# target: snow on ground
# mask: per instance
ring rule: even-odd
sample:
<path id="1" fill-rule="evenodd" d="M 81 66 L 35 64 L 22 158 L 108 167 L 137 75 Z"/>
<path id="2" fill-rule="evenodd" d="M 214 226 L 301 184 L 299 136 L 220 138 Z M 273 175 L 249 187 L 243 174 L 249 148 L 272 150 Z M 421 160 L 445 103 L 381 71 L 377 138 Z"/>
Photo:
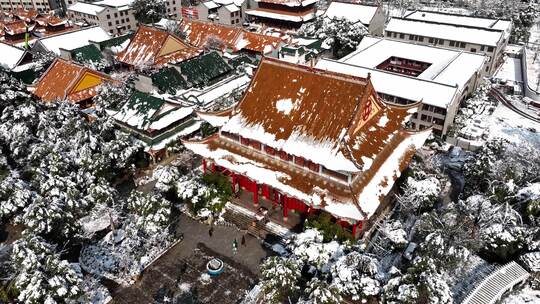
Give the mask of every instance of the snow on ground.
<path id="1" fill-rule="evenodd" d="M 534 90 L 538 91 L 539 89 L 538 82 L 539 84 L 540 66 L 540 58 L 536 58 L 539 47 L 538 43 L 540 43 L 540 21 L 531 27 L 529 40 L 530 44 L 527 46 L 527 77 L 529 86 Z"/>
<path id="2" fill-rule="evenodd" d="M 525 304 L 523 303 L 532 304 L 540 304 L 540 291 L 538 290 L 534 290 L 528 287 L 527 287 L 520 290 L 516 291 L 505 298 L 501 301 L 501 304 Z"/>
<path id="3" fill-rule="evenodd" d="M 536 148 L 540 148 L 540 124 L 523 117 L 501 104 L 499 104 L 491 117 L 490 126 L 489 138 L 503 138 L 513 143 L 520 144 L 526 143 Z"/>

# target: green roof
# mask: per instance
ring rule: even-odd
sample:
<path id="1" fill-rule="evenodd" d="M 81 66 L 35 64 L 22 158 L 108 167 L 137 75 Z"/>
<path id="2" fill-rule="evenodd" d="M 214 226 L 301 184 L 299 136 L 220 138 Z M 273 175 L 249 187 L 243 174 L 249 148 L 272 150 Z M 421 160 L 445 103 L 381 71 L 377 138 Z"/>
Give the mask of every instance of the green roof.
<path id="1" fill-rule="evenodd" d="M 71 53 L 73 60 L 79 62 L 79 63 L 90 62 L 97 62 L 95 63 L 102 61 L 104 58 L 101 52 L 95 45 L 92 44 L 78 48 L 72 50 Z"/>
<path id="2" fill-rule="evenodd" d="M 121 36 L 117 37 L 116 37 L 103 41 L 99 42 L 100 47 L 103 51 L 104 48 L 109 48 L 114 46 L 118 46 L 125 42 L 127 40 L 132 38 L 134 34 L 132 33 Z"/>
<path id="3" fill-rule="evenodd" d="M 207 85 L 219 79 L 219 77 L 231 71 L 232 69 L 217 52 L 212 52 L 178 64 L 181 70 L 182 75 L 184 75 L 189 83 L 194 86 Z"/>
<path id="4" fill-rule="evenodd" d="M 182 76 L 175 68 L 171 67 L 166 67 L 151 76 L 153 84 L 157 87 L 159 91 L 163 93 L 176 94 L 177 90 L 184 89 L 188 87 L 186 80 Z"/>
<path id="5" fill-rule="evenodd" d="M 229 64 L 234 68 L 236 68 L 242 64 L 242 63 L 253 64 L 253 60 L 247 56 L 241 55 L 243 56 L 238 56 L 234 58 L 229 60 Z"/>

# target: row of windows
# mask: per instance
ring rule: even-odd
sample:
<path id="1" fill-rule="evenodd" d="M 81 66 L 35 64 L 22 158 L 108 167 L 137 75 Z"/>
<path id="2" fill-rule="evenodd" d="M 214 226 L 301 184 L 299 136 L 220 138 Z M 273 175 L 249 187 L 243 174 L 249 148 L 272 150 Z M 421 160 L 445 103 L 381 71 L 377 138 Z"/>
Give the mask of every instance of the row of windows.
<path id="1" fill-rule="evenodd" d="M 423 110 L 439 114 L 444 115 L 446 115 L 446 109 L 430 105 L 424 104 L 422 106 L 422 110 Z"/>
<path id="2" fill-rule="evenodd" d="M 465 49 L 468 43 L 462 42 L 449 40 L 449 46 L 452 47 L 461 48 Z M 385 36 L 396 38 L 399 36 L 400 39 L 405 39 L 405 33 L 399 33 L 387 31 Z M 443 39 L 433 38 L 429 37 L 428 42 L 435 45 L 445 45 L 445 40 Z M 417 35 L 409 35 L 408 39 L 412 41 L 416 41 L 423 42 L 425 37 Z M 484 52 L 485 51 L 489 52 L 493 52 L 494 47 L 490 46 L 486 46 L 482 45 L 480 51 Z M 470 52 L 475 52 L 478 50 L 475 48 L 471 48 Z"/>
<path id="3" fill-rule="evenodd" d="M 128 18 L 124 19 L 118 20 L 115 21 L 116 25 L 119 25 L 120 23 L 124 24 L 122 23 L 129 23 L 130 21 L 130 19 Z M 108 22 L 109 27 L 113 26 L 113 25 L 111 21 Z"/>
<path id="4" fill-rule="evenodd" d="M 264 146 L 264 149 L 262 149 L 262 144 L 255 140 L 242 137 L 238 135 L 226 132 L 222 132 L 222 135 L 227 138 L 231 139 L 235 141 L 239 141 L 242 145 L 247 146 L 259 151 L 264 150 L 265 153 L 269 155 L 278 157 L 282 160 L 292 162 L 298 166 L 306 168 L 311 171 L 319 173 L 322 168 L 322 172 L 327 175 L 338 179 L 342 181 L 347 182 L 348 180 L 348 176 L 344 174 L 325 168 L 325 167 L 315 163 L 302 157 L 296 156 L 289 154 L 284 151 L 278 150 L 268 146 Z"/>

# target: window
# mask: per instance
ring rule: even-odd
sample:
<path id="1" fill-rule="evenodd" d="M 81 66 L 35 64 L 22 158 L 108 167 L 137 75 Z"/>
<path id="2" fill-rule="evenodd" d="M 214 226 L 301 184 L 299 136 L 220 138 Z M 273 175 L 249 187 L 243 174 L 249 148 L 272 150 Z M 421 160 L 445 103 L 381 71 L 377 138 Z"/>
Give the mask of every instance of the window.
<path id="1" fill-rule="evenodd" d="M 117 18 L 118 16 L 118 14 L 116 13 L 114 13 L 114 17 Z"/>
<path id="2" fill-rule="evenodd" d="M 230 14 L 231 18 L 235 16 L 234 15 L 236 14 L 232 13 Z"/>
<path id="3" fill-rule="evenodd" d="M 471 48 L 471 50 L 470 51 L 474 53 L 476 52 L 476 48 Z"/>
<path id="4" fill-rule="evenodd" d="M 409 35 L 409 40 L 414 40 L 415 39 L 415 35 Z"/>
<path id="5" fill-rule="evenodd" d="M 449 41 L 449 45 L 450 47 L 454 47 L 455 42 L 453 41 Z"/>
<path id="6" fill-rule="evenodd" d="M 423 36 L 419 36 L 418 39 L 421 43 L 422 42 L 424 41 L 424 37 Z"/>
<path id="7" fill-rule="evenodd" d="M 110 19 L 110 14 L 107 14 L 106 17 L 108 19 Z"/>
<path id="8" fill-rule="evenodd" d="M 487 52 L 491 52 L 495 49 L 491 46 L 489 46 L 487 50 L 489 51 Z"/>
<path id="9" fill-rule="evenodd" d="M 129 25 L 126 27 L 129 29 L 131 29 L 131 26 Z"/>
<path id="10" fill-rule="evenodd" d="M 430 43 L 434 43 L 434 38 L 429 38 L 428 42 Z"/>
<path id="11" fill-rule="evenodd" d="M 250 146 L 254 148 L 254 149 L 261 150 L 261 146 L 262 146 L 260 142 L 253 140 L 252 141 L 251 139 Z"/>
<path id="12" fill-rule="evenodd" d="M 303 167 L 303 165 L 304 167 L 306 162 L 304 158 L 300 157 L 295 157 L 294 160 L 295 164 L 296 164 Z"/>
<path id="13" fill-rule="evenodd" d="M 275 155 L 276 153 L 275 149 L 272 148 L 268 146 L 265 146 L 264 149 L 267 154 L 271 155 Z"/>
<path id="14" fill-rule="evenodd" d="M 441 39 L 440 38 L 438 42 L 440 46 L 441 45 L 444 45 L 444 41 L 446 40 Z"/>
<path id="15" fill-rule="evenodd" d="M 116 25 L 119 25 L 119 20 L 116 20 Z"/>
<path id="16" fill-rule="evenodd" d="M 249 145 L 250 142 L 249 139 L 242 137 L 241 138 L 241 144 L 245 145 Z"/>
<path id="17" fill-rule="evenodd" d="M 314 163 L 310 161 L 308 164 L 308 168 L 312 171 L 317 172 L 319 172 L 319 165 Z"/>
<path id="18" fill-rule="evenodd" d="M 392 32 L 386 32 L 386 36 L 388 37 L 392 37 Z"/>
<path id="19" fill-rule="evenodd" d="M 112 26 L 112 22 L 108 22 L 108 25 L 111 26 Z"/>
<path id="20" fill-rule="evenodd" d="M 466 47 L 466 43 L 462 42 L 460 44 L 460 48 L 465 48 Z"/>
<path id="21" fill-rule="evenodd" d="M 404 39 L 405 36 L 402 32 L 400 35 L 400 39 Z"/>
<path id="22" fill-rule="evenodd" d="M 485 50 L 485 46 L 483 44 L 480 49 L 480 51 L 484 51 Z"/>

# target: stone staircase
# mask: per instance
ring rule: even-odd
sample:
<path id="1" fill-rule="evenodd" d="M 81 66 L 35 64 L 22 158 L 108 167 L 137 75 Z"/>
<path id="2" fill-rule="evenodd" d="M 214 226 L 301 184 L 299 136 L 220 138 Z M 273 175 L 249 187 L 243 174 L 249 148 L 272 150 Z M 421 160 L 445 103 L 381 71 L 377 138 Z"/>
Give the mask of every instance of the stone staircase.
<path id="1" fill-rule="evenodd" d="M 226 208 L 223 218 L 228 222 L 234 224 L 239 230 L 247 230 L 248 233 L 268 243 L 283 243 L 284 238 L 292 232 L 284 227 L 272 222 L 269 222 L 265 224 L 255 219 L 255 212 L 234 204 L 228 203 L 225 208 Z"/>

